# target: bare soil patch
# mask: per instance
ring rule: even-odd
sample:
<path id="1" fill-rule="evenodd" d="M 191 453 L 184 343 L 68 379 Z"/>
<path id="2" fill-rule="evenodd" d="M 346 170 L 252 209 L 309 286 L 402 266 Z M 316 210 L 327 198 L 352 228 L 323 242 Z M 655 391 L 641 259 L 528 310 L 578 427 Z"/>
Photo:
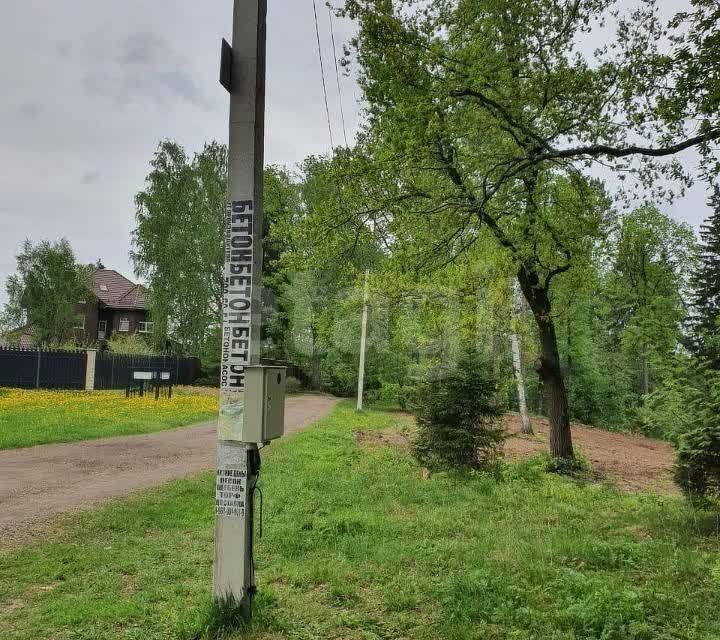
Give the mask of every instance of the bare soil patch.
<path id="1" fill-rule="evenodd" d="M 651 491 L 666 495 L 675 495 L 679 492 L 672 479 L 672 470 L 674 459 L 674 448 L 669 443 L 634 434 L 612 432 L 573 422 L 572 430 L 575 449 L 590 461 L 593 471 L 608 479 L 620 489 L 628 492 Z M 522 459 L 548 450 L 548 421 L 544 418 L 532 418 L 532 424 L 535 436 L 520 435 L 520 420 L 518 415 L 510 414 L 504 419 L 509 436 L 505 446 L 506 457 L 513 459 Z"/>
<path id="2" fill-rule="evenodd" d="M 369 448 L 387 446 L 393 446 L 406 449 L 409 448 L 411 443 L 409 437 L 403 433 L 392 431 L 356 431 L 354 434 L 355 440 L 358 445 L 365 448 Z"/>
<path id="3" fill-rule="evenodd" d="M 678 495 L 679 491 L 673 481 L 672 470 L 674 459 L 674 449 L 670 443 L 645 437 L 637 434 L 612 432 L 578 423 L 573 423 L 572 430 L 575 449 L 589 460 L 596 477 L 610 482 L 622 490 L 628 492 L 651 491 L 664 495 Z M 531 420 L 535 435 L 529 436 L 520 433 L 520 420 L 518 414 L 509 414 L 503 419 L 508 435 L 504 450 L 507 459 L 523 459 L 548 451 L 548 421 L 544 418 L 535 418 Z M 409 449 L 411 445 L 413 425 L 401 432 L 389 430 L 355 432 L 355 440 L 359 446 L 369 448 L 383 446 L 392 446 Z"/>

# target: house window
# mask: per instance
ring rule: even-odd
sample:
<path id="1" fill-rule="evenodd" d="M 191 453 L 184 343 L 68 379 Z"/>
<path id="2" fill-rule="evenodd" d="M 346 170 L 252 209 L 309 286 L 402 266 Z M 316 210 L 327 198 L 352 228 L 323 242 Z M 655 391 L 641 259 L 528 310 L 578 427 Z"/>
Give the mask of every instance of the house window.
<path id="1" fill-rule="evenodd" d="M 84 330 L 85 328 L 85 316 L 83 315 L 78 315 L 76 319 L 76 323 L 75 324 L 74 329 L 79 330 Z"/>
<path id="2" fill-rule="evenodd" d="M 121 317 L 119 320 L 119 326 L 118 331 L 121 332 L 128 332 L 130 328 L 129 323 L 129 319 L 126 317 Z"/>
<path id="3" fill-rule="evenodd" d="M 98 323 L 98 339 L 102 339 L 101 340 L 106 338 L 107 330 L 107 321 L 105 320 L 99 320 Z"/>
<path id="4" fill-rule="evenodd" d="M 139 333 L 152 333 L 154 328 L 154 322 L 148 321 L 140 321 L 138 324 L 138 329 Z"/>
<path id="5" fill-rule="evenodd" d="M 109 291 L 107 285 L 103 284 L 100 284 L 99 287 L 100 291 L 105 292 Z"/>

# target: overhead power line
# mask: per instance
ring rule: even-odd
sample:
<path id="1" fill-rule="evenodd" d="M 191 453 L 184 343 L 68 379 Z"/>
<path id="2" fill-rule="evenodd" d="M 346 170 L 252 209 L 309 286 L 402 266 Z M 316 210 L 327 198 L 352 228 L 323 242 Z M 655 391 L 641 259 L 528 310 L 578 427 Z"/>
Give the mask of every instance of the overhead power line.
<path id="1" fill-rule="evenodd" d="M 326 83 L 323 58 L 322 54 L 316 3 L 316 0 L 313 0 L 313 6 L 315 26 L 317 42 L 317 48 L 320 66 L 324 99 L 331 149 L 335 147 L 333 138 L 331 122 Z"/>
<path id="2" fill-rule="evenodd" d="M 341 86 L 339 69 L 337 52 L 334 34 L 333 20 L 334 18 L 330 5 L 328 5 L 328 11 L 334 62 L 338 95 L 339 106 L 341 118 L 342 128 L 345 146 L 348 147 L 348 142 L 345 122 L 343 104 Z"/>

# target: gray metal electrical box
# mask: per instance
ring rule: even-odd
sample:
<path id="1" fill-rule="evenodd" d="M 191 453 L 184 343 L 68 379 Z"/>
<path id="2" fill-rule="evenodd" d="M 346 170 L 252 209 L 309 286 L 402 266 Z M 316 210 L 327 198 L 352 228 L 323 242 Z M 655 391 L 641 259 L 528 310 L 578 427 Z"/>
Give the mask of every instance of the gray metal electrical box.
<path id="1" fill-rule="evenodd" d="M 286 368 L 277 366 L 266 366 L 259 365 L 245 367 L 245 400 L 242 437 L 240 441 L 261 443 L 282 437 L 284 433 L 284 411 L 286 380 Z"/>

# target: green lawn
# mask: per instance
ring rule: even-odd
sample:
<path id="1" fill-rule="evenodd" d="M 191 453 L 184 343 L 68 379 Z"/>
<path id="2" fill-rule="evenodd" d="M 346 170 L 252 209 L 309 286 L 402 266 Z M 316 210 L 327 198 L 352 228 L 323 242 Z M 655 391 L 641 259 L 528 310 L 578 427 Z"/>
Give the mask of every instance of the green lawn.
<path id="1" fill-rule="evenodd" d="M 264 536 L 255 549 L 260 593 L 251 638 L 336 639 L 478 639 L 716 640 L 720 634 L 720 541 L 714 515 L 690 509 L 680 498 L 620 494 L 610 487 L 581 483 L 542 473 L 538 461 L 508 466 L 500 477 L 436 475 L 424 480 L 407 452 L 389 447 L 358 448 L 352 431 L 406 427 L 402 416 L 370 411 L 358 416 L 347 401 L 314 428 L 270 446 L 264 457 L 262 485 L 265 497 Z M 0 637 L 10 640 L 46 638 L 73 640 L 191 638 L 201 627 L 210 589 L 213 515 L 213 476 L 206 473 L 64 521 L 57 532 L 36 543 L 0 551 Z"/>
<path id="2" fill-rule="evenodd" d="M 126 398 L 123 391 L 76 392 L 8 389 L 0 389 L 0 449 L 10 449 L 57 442 L 72 442 L 96 438 L 153 432 L 211 419 L 217 416 L 217 396 L 207 391 L 195 393 L 178 389 L 171 399 L 162 398 L 156 401 L 152 396 Z"/>

